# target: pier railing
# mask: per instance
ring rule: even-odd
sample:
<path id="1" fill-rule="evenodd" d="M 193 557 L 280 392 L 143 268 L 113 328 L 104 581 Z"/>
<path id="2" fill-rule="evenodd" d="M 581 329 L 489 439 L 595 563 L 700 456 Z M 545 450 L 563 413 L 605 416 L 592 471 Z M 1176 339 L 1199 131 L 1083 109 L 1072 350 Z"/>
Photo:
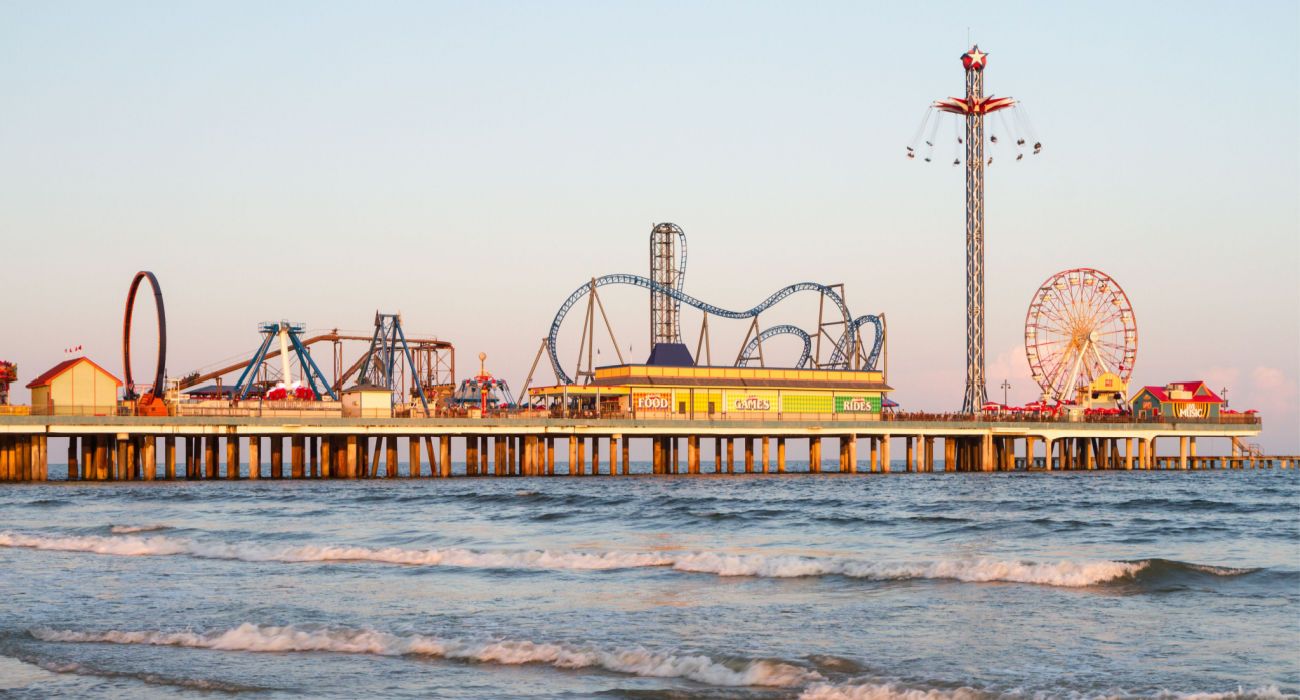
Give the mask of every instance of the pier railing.
<path id="1" fill-rule="evenodd" d="M 525 422 L 546 419 L 676 422 L 745 423 L 763 422 L 822 423 L 903 422 L 958 423 L 1160 424 L 1164 423 L 1261 426 L 1262 420 L 1259 414 L 1228 414 L 1215 417 L 1189 418 L 1153 415 L 1099 415 L 1059 413 L 1013 412 L 971 414 L 940 412 L 829 413 L 775 412 L 684 413 L 664 411 L 643 411 L 536 409 L 492 409 L 482 413 L 465 409 L 433 409 L 428 412 L 409 406 L 404 410 L 352 409 L 346 412 L 338 401 L 298 401 L 276 402 L 252 401 L 204 401 L 175 404 L 171 415 L 181 417 L 244 418 L 386 418 L 419 420 L 433 418 L 486 419 L 498 422 Z M 84 417 L 133 415 L 130 406 L 107 407 L 97 406 L 0 406 L 0 415 L 16 415 Z"/>

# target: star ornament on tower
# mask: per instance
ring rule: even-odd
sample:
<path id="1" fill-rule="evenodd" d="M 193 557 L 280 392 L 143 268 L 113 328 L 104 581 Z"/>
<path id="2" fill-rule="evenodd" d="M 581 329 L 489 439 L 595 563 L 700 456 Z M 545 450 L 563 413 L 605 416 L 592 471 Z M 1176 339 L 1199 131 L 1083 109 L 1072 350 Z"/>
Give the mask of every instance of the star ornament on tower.
<path id="1" fill-rule="evenodd" d="M 988 54 L 980 51 L 976 44 L 971 50 L 961 56 L 964 68 L 968 71 L 972 70 L 981 71 L 986 67 Z"/>

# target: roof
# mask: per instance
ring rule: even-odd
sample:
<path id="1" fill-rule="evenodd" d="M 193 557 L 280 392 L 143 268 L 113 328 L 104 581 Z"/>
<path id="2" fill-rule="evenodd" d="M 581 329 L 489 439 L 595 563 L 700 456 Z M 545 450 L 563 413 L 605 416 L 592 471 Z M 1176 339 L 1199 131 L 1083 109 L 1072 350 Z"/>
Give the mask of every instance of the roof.
<path id="1" fill-rule="evenodd" d="M 1173 402 L 1178 401 L 1198 403 L 1223 403 L 1223 399 L 1205 385 L 1204 381 L 1197 381 L 1173 382 L 1166 386 L 1145 386 L 1137 393 L 1147 392 L 1151 394 L 1161 402 Z M 1192 394 L 1192 399 L 1171 399 L 1168 393 L 1169 389 L 1186 391 Z"/>
<path id="2" fill-rule="evenodd" d="M 590 386 L 656 386 L 690 388 L 696 387 L 715 388 L 735 388 L 812 389 L 850 391 L 892 391 L 891 387 L 880 381 L 826 381 L 783 379 L 715 377 L 682 377 L 638 376 L 634 375 L 627 377 L 603 378 L 598 376 Z"/>
<path id="3" fill-rule="evenodd" d="M 123 382 L 93 361 L 83 356 L 62 361 L 34 379 L 25 386 L 30 389 L 48 385 L 56 378 L 82 362 L 88 363 L 100 372 L 113 380 L 117 386 L 122 386 Z"/>
<path id="4" fill-rule="evenodd" d="M 365 383 L 359 383 L 349 388 L 345 389 L 342 393 L 373 392 L 386 392 L 391 393 L 392 390 L 386 387 L 372 383 L 367 382 Z"/>

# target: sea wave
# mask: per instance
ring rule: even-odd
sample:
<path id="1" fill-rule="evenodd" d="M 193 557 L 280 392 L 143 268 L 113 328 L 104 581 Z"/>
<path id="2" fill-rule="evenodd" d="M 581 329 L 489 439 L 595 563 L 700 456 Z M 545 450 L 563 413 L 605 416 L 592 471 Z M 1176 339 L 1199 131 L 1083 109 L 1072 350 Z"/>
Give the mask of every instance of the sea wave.
<path id="1" fill-rule="evenodd" d="M 1228 691 L 1210 692 L 1193 692 L 1162 690 L 1151 692 L 1132 692 L 1120 689 L 1113 689 L 1096 692 L 1083 692 L 1075 690 L 1026 691 L 1018 689 L 1004 692 L 985 691 L 966 686 L 953 688 L 914 688 L 891 682 L 856 682 L 841 684 L 818 682 L 806 687 L 799 696 L 799 700 L 1042 700 L 1048 698 L 1067 698 L 1074 700 L 1294 700 L 1299 696 L 1282 692 L 1277 686 L 1265 686 L 1248 689 L 1243 687 Z"/>
<path id="2" fill-rule="evenodd" d="M 597 668 L 612 672 L 647 677 L 682 678 L 717 686 L 758 686 L 792 688 L 825 679 L 815 671 L 788 663 L 766 660 L 720 661 L 703 654 L 660 653 L 640 647 L 604 649 L 592 646 L 504 639 L 476 641 L 415 634 L 398 634 L 366 629 L 341 629 L 289 626 L 279 627 L 247 623 L 219 632 L 111 631 L 96 632 L 36 628 L 28 631 L 33 638 L 46 642 L 101 643 L 182 647 L 245 652 L 327 652 L 389 656 L 418 656 L 506 665 L 542 664 L 565 669 Z"/>
<path id="3" fill-rule="evenodd" d="M 804 689 L 798 700 L 981 700 L 998 697 L 996 694 L 965 687 L 949 689 L 929 688 L 910 688 L 893 683 L 853 683 L 837 685 L 826 683 L 816 683 Z"/>
<path id="4" fill-rule="evenodd" d="M 161 524 L 150 524 L 146 525 L 114 525 L 110 527 L 110 532 L 114 534 L 127 534 L 156 531 L 169 529 L 169 526 Z"/>
<path id="5" fill-rule="evenodd" d="M 1232 577 L 1258 571 L 1154 559 L 1131 561 L 1092 560 L 1035 562 L 989 558 L 960 558 L 921 562 L 878 562 L 843 558 L 790 555 L 734 554 L 715 552 L 669 552 L 538 550 L 481 551 L 459 548 L 426 549 L 380 548 L 346 545 L 271 545 L 251 542 L 233 543 L 199 541 L 165 536 L 45 536 L 0 531 L 0 546 L 127 556 L 158 556 L 181 555 L 201 558 L 290 563 L 367 562 L 412 566 L 557 570 L 599 570 L 656 568 L 729 577 L 789 578 L 836 576 L 881 581 L 924 579 L 980 583 L 993 582 L 1019 583 L 1063 587 L 1085 587 L 1124 582 L 1163 583 L 1183 577 Z"/>

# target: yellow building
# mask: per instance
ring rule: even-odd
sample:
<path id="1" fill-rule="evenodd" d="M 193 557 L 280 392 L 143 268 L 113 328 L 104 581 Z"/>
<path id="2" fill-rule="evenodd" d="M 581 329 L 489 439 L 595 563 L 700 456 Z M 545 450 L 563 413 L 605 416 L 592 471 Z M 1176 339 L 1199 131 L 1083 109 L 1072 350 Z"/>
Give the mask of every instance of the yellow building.
<path id="1" fill-rule="evenodd" d="M 529 398 L 541 398 L 550 406 L 567 402 L 572 407 L 598 411 L 603 415 L 619 414 L 645 418 L 732 419 L 772 420 L 781 417 L 834 417 L 870 420 L 879 418 L 885 394 L 891 390 L 880 371 L 822 370 L 775 368 L 620 365 L 596 368 L 594 380 L 588 385 L 565 385 L 533 388 Z"/>
<path id="2" fill-rule="evenodd" d="M 372 418 L 391 418 L 393 414 L 393 398 L 392 391 L 385 387 L 368 384 L 354 386 L 342 392 L 342 416 L 347 417 Z"/>
<path id="3" fill-rule="evenodd" d="M 117 407 L 118 389 L 123 385 L 122 381 L 89 359 L 83 357 L 62 361 L 26 385 L 32 393 L 32 413 L 42 415 L 115 415 Z"/>
<path id="4" fill-rule="evenodd" d="M 1104 372 L 1086 386 L 1079 388 L 1076 399 L 1076 404 L 1084 408 L 1113 408 L 1125 405 L 1128 387 L 1126 382 L 1116 374 L 1109 372 Z"/>

